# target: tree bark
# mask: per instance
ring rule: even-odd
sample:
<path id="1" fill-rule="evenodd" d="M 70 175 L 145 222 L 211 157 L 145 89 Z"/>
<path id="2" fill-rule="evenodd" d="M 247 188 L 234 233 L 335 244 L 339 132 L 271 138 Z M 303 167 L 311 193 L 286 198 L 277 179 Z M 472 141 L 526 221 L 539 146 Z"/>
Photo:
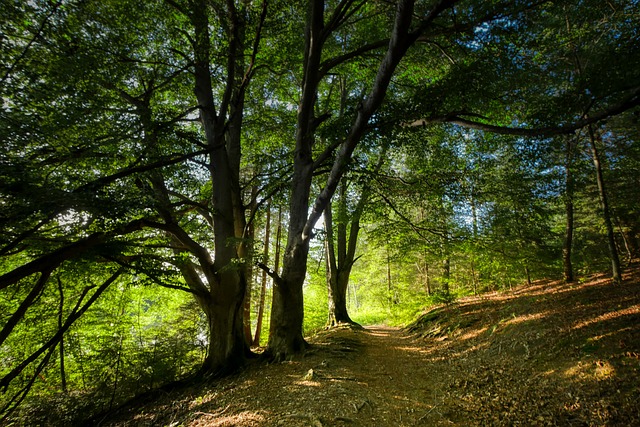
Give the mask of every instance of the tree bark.
<path id="1" fill-rule="evenodd" d="M 251 310 L 252 296 L 253 274 L 253 255 L 255 236 L 255 227 L 253 221 L 245 225 L 244 230 L 246 230 L 241 243 L 243 250 L 237 254 L 244 261 L 246 282 L 246 288 L 244 302 L 243 318 L 245 339 L 250 346 L 253 342 L 251 328 Z M 258 189 L 256 185 L 253 185 L 251 193 L 251 201 L 250 205 L 251 211 L 255 210 L 257 206 L 256 200 Z M 244 212 L 241 217 L 244 219 Z"/>
<path id="2" fill-rule="evenodd" d="M 574 222 L 574 207 L 573 203 L 574 191 L 573 162 L 574 152 L 574 145 L 571 138 L 567 136 L 566 141 L 565 168 L 565 198 L 564 196 L 566 217 L 565 235 L 562 252 L 563 254 L 563 262 L 564 280 L 566 284 L 574 280 L 572 261 L 571 258 L 573 242 Z"/>
<path id="3" fill-rule="evenodd" d="M 341 223 L 338 227 L 338 251 L 339 255 L 336 257 L 334 245 L 334 233 L 333 224 L 332 203 L 328 203 L 324 216 L 326 233 L 327 273 L 328 295 L 328 320 L 327 327 L 334 327 L 343 324 L 348 324 L 355 325 L 348 313 L 347 306 L 347 290 L 351 265 L 345 265 L 346 259 L 346 231 Z M 342 197 L 339 202 L 340 204 L 344 203 Z M 342 184 L 342 188 L 346 187 Z"/>
<path id="4" fill-rule="evenodd" d="M 229 43 L 226 70 L 225 89 L 216 111 L 210 68 L 211 52 L 209 25 L 209 8 L 206 1 L 200 0 L 192 4 L 193 9 L 190 16 L 194 30 L 194 58 L 195 94 L 199 105 L 201 121 L 209 154 L 209 171 L 213 190 L 211 203 L 213 214 L 214 250 L 215 256 L 212 262 L 202 258 L 200 267 L 208 283 L 208 294 L 199 296 L 198 301 L 207 317 L 210 337 L 207 356 L 202 367 L 202 373 L 209 375 L 226 374 L 243 365 L 250 352 L 249 344 L 244 335 L 244 302 L 247 286 L 247 279 L 244 268 L 237 265 L 247 251 L 244 244 L 231 244 L 245 237 L 246 225 L 240 190 L 239 164 L 241 155 L 240 134 L 244 104 L 244 87 L 239 84 L 244 47 L 244 12 L 236 10 L 234 2 L 227 2 L 227 9 L 219 18 L 227 21 L 226 30 Z M 192 271 L 189 275 L 195 287 L 197 282 Z"/>
<path id="5" fill-rule="evenodd" d="M 305 31 L 302 94 L 298 110 L 296 134 L 296 147 L 294 155 L 294 166 L 289 213 L 289 223 L 287 244 L 284 256 L 282 276 L 275 282 L 271 315 L 271 327 L 268 351 L 277 360 L 283 360 L 305 348 L 307 344 L 303 337 L 303 293 L 302 289 L 306 273 L 309 244 L 311 230 L 305 230 L 308 218 L 308 207 L 313 170 L 312 147 L 315 141 L 314 110 L 319 81 L 319 70 L 324 39 L 322 34 L 324 27 L 324 0 L 309 0 L 307 7 L 307 23 Z"/>
<path id="6" fill-rule="evenodd" d="M 393 289 L 392 276 L 391 271 L 391 267 L 390 254 L 388 244 L 386 247 L 386 264 L 387 270 L 386 268 L 387 288 L 387 295 L 389 308 L 391 308 L 393 301 L 393 294 L 392 296 Z"/>
<path id="7" fill-rule="evenodd" d="M 450 279 L 451 275 L 450 268 L 450 259 L 448 255 L 447 254 L 445 258 L 443 261 L 443 279 L 442 288 L 445 295 L 448 296 L 450 295 Z"/>
<path id="8" fill-rule="evenodd" d="M 371 192 L 370 180 L 363 185 L 359 199 L 351 215 L 348 214 L 347 203 L 347 189 L 348 185 L 343 178 L 341 182 L 338 197 L 338 219 L 337 236 L 334 236 L 332 206 L 330 202 L 325 209 L 325 227 L 327 227 L 327 251 L 328 261 L 327 266 L 329 270 L 328 279 L 328 299 L 329 311 L 328 328 L 342 324 L 349 324 L 356 327 L 360 326 L 350 318 L 347 308 L 347 291 L 351 272 L 356 259 L 356 251 L 360 227 L 360 221 L 365 207 L 369 200 Z M 384 143 L 372 173 L 377 175 L 386 159 L 388 144 Z M 337 251 L 337 258 L 334 247 L 334 240 Z"/>
<path id="9" fill-rule="evenodd" d="M 261 334 L 264 312 L 265 299 L 266 295 L 267 276 L 267 272 L 263 270 L 261 278 L 261 286 L 260 297 L 258 303 L 258 310 L 256 318 L 256 326 L 254 336 L 252 343 L 252 347 L 256 347 L 260 345 Z M 263 264 L 267 264 L 269 256 L 271 217 L 271 207 L 269 202 L 266 211 L 266 220 L 265 229 L 264 246 L 262 260 Z"/>
<path id="10" fill-rule="evenodd" d="M 321 75 L 319 71 L 324 42 L 335 27 L 329 27 L 325 33 L 324 20 L 324 0 L 309 0 L 307 14 L 301 100 L 299 105 L 294 160 L 294 170 L 289 215 L 289 235 L 284 259 L 282 276 L 276 282 L 272 312 L 272 331 L 268 350 L 277 359 L 283 359 L 307 346 L 302 334 L 303 308 L 302 289 L 306 273 L 309 244 L 315 224 L 322 215 L 348 165 L 354 150 L 366 132 L 369 121 L 382 103 L 394 72 L 409 48 L 441 12 L 454 5 L 453 0 L 442 0 L 436 4 L 417 30 L 410 33 L 414 7 L 414 0 L 400 0 L 397 4 L 389 45 L 382 59 L 368 95 L 362 102 L 349 131 L 339 148 L 325 185 L 316 198 L 309 214 L 310 185 L 315 166 L 312 157 L 312 148 L 315 141 L 315 132 L 318 122 L 314 116 L 314 109 Z"/>
<path id="11" fill-rule="evenodd" d="M 621 284 L 622 280 L 622 269 L 620 264 L 618 252 L 615 240 L 614 230 L 611 218 L 611 214 L 603 175 L 600 154 L 597 145 L 596 135 L 592 126 L 588 126 L 589 136 L 589 140 L 593 162 L 595 167 L 597 185 L 598 187 L 601 210 L 607 233 L 607 241 L 612 267 L 612 279 L 614 284 Z"/>
<path id="12" fill-rule="evenodd" d="M 61 388 L 63 393 L 67 393 L 67 386 L 65 366 L 65 357 L 64 338 L 64 334 L 61 334 L 59 342 L 59 362 L 60 374 Z M 62 330 L 63 326 L 64 295 L 63 285 L 59 276 L 57 279 L 58 285 L 59 299 L 58 322 L 58 331 Z"/>

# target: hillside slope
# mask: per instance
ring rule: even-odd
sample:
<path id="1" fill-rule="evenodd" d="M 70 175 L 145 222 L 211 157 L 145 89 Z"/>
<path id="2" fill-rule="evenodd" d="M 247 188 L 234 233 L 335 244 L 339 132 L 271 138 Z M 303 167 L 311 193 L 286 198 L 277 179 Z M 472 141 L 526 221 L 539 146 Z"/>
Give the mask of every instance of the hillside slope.
<path id="1" fill-rule="evenodd" d="M 621 426 L 640 425 L 640 285 L 638 268 L 627 274 L 624 286 L 614 288 L 604 276 L 596 276 L 583 283 L 568 285 L 557 282 L 541 282 L 506 293 L 496 293 L 462 300 L 454 304 L 429 311 L 404 330 L 381 326 L 369 327 L 362 331 L 340 329 L 322 332 L 310 339 L 314 346 L 304 357 L 285 363 L 253 366 L 234 376 L 206 385 L 178 390 L 156 397 L 147 403 L 124 408 L 112 418 L 99 420 L 101 425 L 124 426 L 140 425 L 197 426 L 435 426 L 504 425 Z"/>

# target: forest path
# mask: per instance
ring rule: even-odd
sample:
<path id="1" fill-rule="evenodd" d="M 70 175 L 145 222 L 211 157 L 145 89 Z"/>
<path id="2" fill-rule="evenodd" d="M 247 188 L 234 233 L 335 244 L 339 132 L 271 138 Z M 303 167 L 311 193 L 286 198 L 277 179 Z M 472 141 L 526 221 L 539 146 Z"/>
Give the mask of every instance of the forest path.
<path id="1" fill-rule="evenodd" d="M 408 426 L 419 425 L 437 408 L 438 390 L 433 381 L 433 374 L 428 371 L 430 364 L 423 345 L 410 338 L 401 329 L 384 326 L 371 326 L 366 328 L 361 338 L 364 345 L 362 361 L 350 367 L 353 374 L 365 386 L 367 398 L 373 403 L 369 412 L 371 425 Z"/>
<path id="2" fill-rule="evenodd" d="M 401 329 L 378 325 L 361 330 L 344 327 L 320 332 L 309 339 L 312 346 L 305 354 L 287 362 L 268 364 L 258 362 L 239 373 L 205 386 L 193 386 L 156 396 L 145 403 L 137 402 L 102 422 L 100 426 L 239 427 L 340 427 L 479 426 L 640 425 L 640 267 L 627 273 L 623 287 L 612 287 L 606 276 L 594 276 L 591 281 L 568 285 L 558 282 L 543 281 L 506 292 L 464 299 L 452 305 L 433 309 L 408 328 Z"/>

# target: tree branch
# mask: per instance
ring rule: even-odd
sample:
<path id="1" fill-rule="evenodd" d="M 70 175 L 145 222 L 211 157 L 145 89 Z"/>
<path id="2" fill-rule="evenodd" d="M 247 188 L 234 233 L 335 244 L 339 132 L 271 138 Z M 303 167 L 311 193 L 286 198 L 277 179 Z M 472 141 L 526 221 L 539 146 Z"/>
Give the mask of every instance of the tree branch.
<path id="1" fill-rule="evenodd" d="M 0 333 L 0 347 L 16 326 L 24 316 L 29 308 L 33 305 L 36 300 L 41 294 L 47 282 L 51 275 L 53 268 L 49 268 L 42 271 L 41 275 L 31 291 L 16 310 L 7 321 Z"/>
<path id="2" fill-rule="evenodd" d="M 276 271 L 270 269 L 268 266 L 261 262 L 256 262 L 255 265 L 264 271 L 268 275 L 273 279 L 275 285 L 279 287 L 282 282 L 281 278 L 277 273 Z"/>
<path id="3" fill-rule="evenodd" d="M 0 380 L 0 387 L 5 391 L 12 380 L 22 372 L 28 365 L 34 361 L 49 348 L 55 347 L 62 338 L 64 334 L 73 324 L 98 298 L 126 269 L 120 268 L 96 290 L 87 302 L 78 310 L 77 308 L 80 304 L 86 293 L 90 288 L 85 288 L 75 308 L 65 321 L 63 326 L 44 344 L 37 350 L 24 360 L 1 379 Z"/>
<path id="4" fill-rule="evenodd" d="M 383 39 L 363 46 L 350 52 L 344 54 L 327 60 L 321 63 L 319 74 L 322 77 L 326 75 L 329 71 L 339 65 L 364 54 L 371 51 L 382 48 L 389 44 L 389 39 Z"/>
<path id="5" fill-rule="evenodd" d="M 143 219 L 139 219 L 130 222 L 124 226 L 108 232 L 101 232 L 95 233 L 86 238 L 73 243 L 53 251 L 0 276 L 0 290 L 4 289 L 24 278 L 38 272 L 52 272 L 63 262 L 83 255 L 88 251 L 104 243 L 109 239 L 115 236 L 129 234 L 139 230 L 146 226 L 148 226 L 153 223 Z"/>
<path id="6" fill-rule="evenodd" d="M 535 137 L 548 137 L 566 134 L 572 134 L 578 130 L 602 120 L 622 113 L 640 105 L 640 88 L 635 88 L 632 94 L 622 101 L 613 105 L 608 108 L 597 113 L 591 114 L 569 124 L 556 126 L 536 128 L 517 128 L 505 126 L 499 126 L 466 119 L 456 113 L 448 115 L 417 120 L 411 123 L 405 124 L 406 127 L 414 127 L 425 126 L 429 124 L 442 123 L 450 123 L 472 129 L 508 135 Z"/>

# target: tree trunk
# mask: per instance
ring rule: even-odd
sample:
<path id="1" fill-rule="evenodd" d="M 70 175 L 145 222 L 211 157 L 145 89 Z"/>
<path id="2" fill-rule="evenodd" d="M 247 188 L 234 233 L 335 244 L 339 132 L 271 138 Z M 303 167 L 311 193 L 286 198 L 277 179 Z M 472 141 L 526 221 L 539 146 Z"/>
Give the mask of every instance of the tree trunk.
<path id="1" fill-rule="evenodd" d="M 274 278 L 273 299 L 271 314 L 271 327 L 268 348 L 269 354 L 276 360 L 284 360 L 306 348 L 307 344 L 303 337 L 303 322 L 304 316 L 303 293 L 303 286 L 306 275 L 310 236 L 303 234 L 308 210 L 308 201 L 311 182 L 311 163 L 303 167 L 295 173 L 293 178 L 294 186 L 293 194 L 300 197 L 292 197 L 289 215 L 289 236 L 283 262 L 283 269 L 281 277 Z"/>
<path id="2" fill-rule="evenodd" d="M 303 278 L 294 277 L 286 281 L 282 279 L 275 282 L 271 315 L 271 326 L 268 349 L 272 358 L 277 361 L 287 360 L 292 355 L 305 349 L 307 344 L 303 337 L 303 329 L 304 311 L 302 287 Z M 306 269 L 306 260 L 295 259 L 295 262 L 289 262 L 290 268 L 299 269 Z M 300 266 L 304 263 L 305 267 Z"/>
<path id="3" fill-rule="evenodd" d="M 451 275 L 450 268 L 450 259 L 447 255 L 443 262 L 443 291 L 446 296 L 449 296 L 450 292 L 450 279 Z"/>
<path id="4" fill-rule="evenodd" d="M 573 160 L 574 152 L 572 139 L 567 136 L 566 143 L 565 174 L 565 198 L 564 196 L 566 217 L 565 235 L 562 252 L 563 256 L 563 260 L 564 282 L 568 283 L 574 280 L 573 270 L 571 257 L 574 227 L 574 207 L 573 203 L 574 189 L 573 166 Z"/>
<path id="5" fill-rule="evenodd" d="M 282 276 L 274 280 L 273 299 L 271 315 L 271 327 L 268 351 L 275 360 L 282 360 L 304 349 L 307 344 L 303 337 L 303 285 L 306 274 L 308 249 L 313 225 L 307 229 L 309 202 L 314 166 L 312 148 L 315 141 L 315 120 L 314 111 L 320 77 L 319 72 L 323 47 L 324 11 L 324 1 L 310 0 L 307 6 L 303 70 L 302 94 L 298 110 L 296 132 L 296 147 L 294 154 L 292 185 L 289 213 L 289 222 L 287 244 L 284 256 Z"/>
<path id="6" fill-rule="evenodd" d="M 529 265 L 525 265 L 524 270 L 525 268 L 525 274 L 527 279 L 527 283 L 530 287 L 532 285 L 532 281 L 529 267 L 527 266 Z"/>
<path id="7" fill-rule="evenodd" d="M 256 347 L 260 345 L 261 332 L 263 320 L 267 280 L 267 272 L 263 270 L 262 272 L 260 298 L 258 304 L 258 309 L 256 321 L 256 325 L 254 337 L 251 346 Z M 268 202 L 266 212 L 266 220 L 265 229 L 264 246 L 262 259 L 263 265 L 268 263 L 269 254 L 271 218 L 271 206 Z"/>
<path id="8" fill-rule="evenodd" d="M 611 216 L 602 170 L 601 160 L 596 140 L 596 136 L 592 126 L 588 126 L 589 135 L 589 139 L 592 157 L 594 163 L 596 174 L 596 179 L 598 187 L 601 209 L 607 233 L 607 240 L 612 268 L 612 277 L 614 285 L 622 283 L 622 271 L 619 258 Z"/>
<path id="9" fill-rule="evenodd" d="M 59 342 L 59 362 L 60 372 L 61 388 L 63 393 L 67 393 L 67 386 L 65 366 L 65 355 L 64 338 L 64 334 L 61 334 Z M 60 278 L 61 277 L 57 277 L 59 296 L 60 294 L 58 317 L 58 331 L 63 330 L 63 326 L 64 292 L 62 282 Z"/>
<path id="10" fill-rule="evenodd" d="M 322 161 L 315 165 L 311 153 L 315 142 L 315 132 L 319 122 L 314 113 L 319 84 L 322 78 L 321 63 L 324 41 L 328 39 L 335 27 L 325 28 L 324 1 L 310 0 L 307 9 L 307 25 L 305 31 L 305 45 L 301 94 L 296 127 L 296 143 L 294 154 L 292 185 L 289 214 L 289 233 L 282 274 L 276 281 L 272 311 L 272 330 L 268 350 L 278 359 L 283 359 L 307 346 L 302 336 L 303 304 L 302 287 L 305 279 L 309 246 L 315 224 L 322 215 L 346 170 L 355 148 L 367 131 L 367 125 L 382 103 L 394 72 L 409 48 L 441 12 L 454 5 L 454 1 L 442 0 L 435 5 L 418 30 L 409 33 L 413 17 L 414 0 L 400 0 L 397 4 L 394 22 L 387 51 L 382 59 L 368 95 L 360 104 L 348 133 L 337 151 L 333 165 L 324 186 L 316 198 L 309 213 L 310 189 L 314 170 Z M 330 149 L 320 156 L 320 160 L 325 159 L 334 152 Z"/>
<path id="11" fill-rule="evenodd" d="M 341 253 L 344 249 L 344 253 L 336 258 L 334 246 L 334 237 L 333 224 L 332 205 L 330 202 L 326 207 L 324 216 L 325 220 L 326 237 L 327 269 L 328 295 L 328 322 L 327 327 L 333 327 L 343 324 L 355 324 L 350 317 L 347 310 L 347 300 L 346 295 L 349 281 L 350 267 L 345 270 L 341 269 L 340 262 L 345 269 L 346 246 L 346 242 L 338 243 L 338 252 Z M 338 239 L 344 238 L 346 241 L 346 233 L 342 232 L 339 225 L 338 235 Z"/>
<path id="12" fill-rule="evenodd" d="M 477 287 L 477 281 L 475 269 L 475 264 L 473 260 L 473 258 L 470 265 L 471 269 L 472 281 L 472 288 L 474 295 L 477 295 L 478 294 Z"/>
<path id="13" fill-rule="evenodd" d="M 393 301 L 392 290 L 393 292 L 391 268 L 390 255 L 390 254 L 388 246 L 386 246 L 386 255 L 387 253 L 386 261 L 387 261 L 386 265 L 387 269 L 386 268 L 387 288 L 388 302 L 389 308 L 391 308 Z"/>
<path id="14" fill-rule="evenodd" d="M 190 17 L 194 28 L 194 59 L 195 93 L 198 103 L 201 121 L 209 154 L 209 172 L 213 189 L 211 203 L 213 213 L 214 256 L 212 261 L 205 250 L 183 234 L 177 236 L 181 243 L 197 253 L 201 269 L 208 282 L 208 288 L 202 285 L 199 272 L 187 270 L 190 285 L 199 291 L 198 301 L 207 317 L 209 329 L 209 342 L 208 353 L 201 371 L 207 375 L 226 374 L 243 365 L 247 356 L 251 354 L 244 333 L 244 301 L 247 285 L 246 271 L 238 262 L 246 252 L 246 247 L 243 243 L 233 244 L 246 236 L 246 225 L 240 190 L 239 164 L 241 152 L 240 133 L 244 100 L 244 88 L 238 83 L 242 77 L 244 42 L 244 21 L 243 12 L 232 7 L 218 18 L 227 19 L 228 56 L 225 92 L 216 110 L 210 67 L 211 57 L 209 9 L 205 1 L 193 3 Z"/>
<path id="15" fill-rule="evenodd" d="M 280 273 L 281 253 L 282 226 L 282 209 L 281 205 L 278 209 L 278 224 L 276 230 L 276 236 L 274 260 L 274 269 L 273 286 L 271 298 L 271 309 L 273 309 L 273 294 L 275 291 L 275 287 Z M 270 321 L 269 336 L 270 340 L 274 329 Z"/>
<path id="16" fill-rule="evenodd" d="M 640 228 L 637 224 L 630 225 L 632 226 L 627 226 L 627 230 L 624 232 L 625 236 L 625 240 L 626 240 L 629 247 L 630 255 L 631 260 L 632 260 L 640 255 L 640 245 L 638 241 L 638 236 L 640 233 Z"/>
<path id="17" fill-rule="evenodd" d="M 333 217 L 330 202 L 325 209 L 325 227 L 327 227 L 328 256 L 331 261 L 327 264 L 330 270 L 329 279 L 329 327 L 344 323 L 357 327 L 361 327 L 349 317 L 347 306 L 347 292 L 351 271 L 356 260 L 356 251 L 360 227 L 360 221 L 371 194 L 371 181 L 367 181 L 362 187 L 360 197 L 351 215 L 349 217 L 347 206 L 348 197 L 347 192 L 348 184 L 342 179 L 338 195 L 338 212 L 339 218 L 337 230 L 337 258 L 334 249 Z M 371 173 L 378 174 L 386 159 L 386 154 L 388 150 L 388 143 L 384 142 L 377 161 Z"/>
<path id="18" fill-rule="evenodd" d="M 245 233 L 242 244 L 243 252 L 237 255 L 244 260 L 246 283 L 246 289 L 244 301 L 244 310 L 243 314 L 244 330 L 245 339 L 250 346 L 253 342 L 251 328 L 251 307 L 252 299 L 253 269 L 253 252 L 255 236 L 255 227 L 253 221 L 244 227 Z M 250 207 L 252 211 L 256 209 L 256 200 L 258 189 L 256 185 L 252 186 Z M 237 213 L 236 216 L 241 216 L 244 220 L 244 212 L 239 215 Z"/>
<path id="19" fill-rule="evenodd" d="M 201 370 L 201 375 L 216 377 L 232 373 L 245 364 L 248 349 L 244 338 L 243 317 L 243 300 L 240 291 L 241 285 L 237 284 L 238 294 L 223 292 L 215 293 L 204 308 L 209 328 L 209 342 L 207 354 Z"/>

